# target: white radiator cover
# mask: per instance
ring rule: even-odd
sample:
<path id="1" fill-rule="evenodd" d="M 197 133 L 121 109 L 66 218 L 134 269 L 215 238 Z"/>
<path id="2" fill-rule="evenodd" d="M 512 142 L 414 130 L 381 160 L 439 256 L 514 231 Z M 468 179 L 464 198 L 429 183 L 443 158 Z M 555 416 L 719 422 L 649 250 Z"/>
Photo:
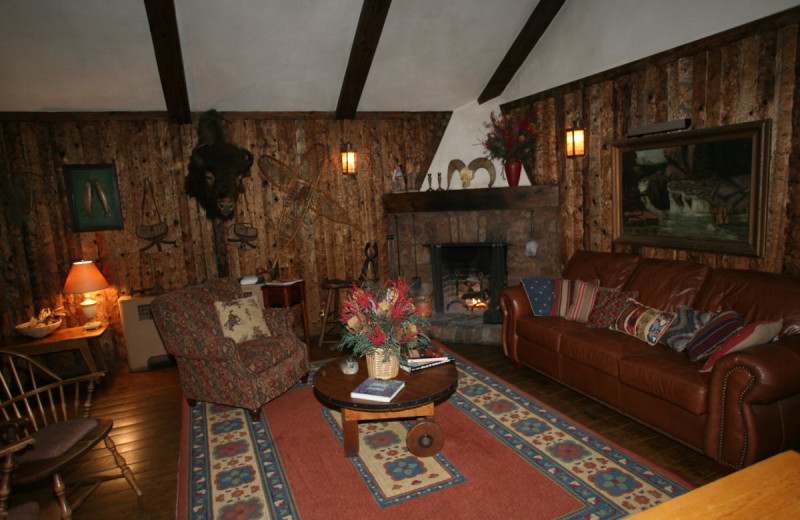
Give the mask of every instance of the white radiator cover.
<path id="1" fill-rule="evenodd" d="M 131 372 L 149 370 L 148 360 L 154 357 L 165 357 L 167 354 L 150 312 L 150 304 L 154 296 L 133 298 L 129 296 L 121 296 L 119 300 L 120 311 L 127 349 L 127 355 Z"/>

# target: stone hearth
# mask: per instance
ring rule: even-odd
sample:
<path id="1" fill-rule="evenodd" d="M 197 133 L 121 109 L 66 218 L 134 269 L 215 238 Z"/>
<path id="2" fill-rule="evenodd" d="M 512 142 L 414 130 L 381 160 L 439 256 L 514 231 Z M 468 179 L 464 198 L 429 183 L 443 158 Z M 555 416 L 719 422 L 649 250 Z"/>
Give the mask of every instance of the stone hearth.
<path id="1" fill-rule="evenodd" d="M 456 343 L 465 343 L 495 345 L 502 345 L 501 336 L 502 324 L 484 324 L 482 312 L 478 311 L 467 313 L 451 313 L 435 314 L 431 317 L 432 333 L 434 338 L 445 343 L 451 342 Z"/>

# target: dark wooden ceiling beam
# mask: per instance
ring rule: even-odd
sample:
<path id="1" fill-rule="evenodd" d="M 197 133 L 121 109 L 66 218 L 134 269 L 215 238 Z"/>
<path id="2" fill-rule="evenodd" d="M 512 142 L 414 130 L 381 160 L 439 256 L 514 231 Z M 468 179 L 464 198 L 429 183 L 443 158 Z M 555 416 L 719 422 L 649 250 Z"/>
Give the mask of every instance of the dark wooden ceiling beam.
<path id="1" fill-rule="evenodd" d="M 478 99 L 479 105 L 502 94 L 504 90 L 524 62 L 565 2 L 565 0 L 540 0 L 523 28 L 511 46 Z"/>
<path id="2" fill-rule="evenodd" d="M 182 124 L 189 123 L 191 119 L 191 112 L 189 103 L 175 10 L 174 0 L 144 0 L 152 39 L 163 92 L 170 119 Z"/>
<path id="3" fill-rule="evenodd" d="M 337 119 L 354 119 L 363 90 L 391 3 L 391 0 L 364 0 L 352 46 L 346 71 L 341 90 L 335 115 Z"/>

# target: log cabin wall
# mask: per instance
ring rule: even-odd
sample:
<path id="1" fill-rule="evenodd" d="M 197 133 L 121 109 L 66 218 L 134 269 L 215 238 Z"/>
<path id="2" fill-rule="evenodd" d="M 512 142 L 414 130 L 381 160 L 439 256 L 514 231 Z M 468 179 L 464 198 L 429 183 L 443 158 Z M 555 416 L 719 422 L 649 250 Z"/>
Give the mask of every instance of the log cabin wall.
<path id="1" fill-rule="evenodd" d="M 112 326 L 118 358 L 126 355 L 117 301 L 120 296 L 146 288 L 174 289 L 218 276 L 212 223 L 195 200 L 185 195 L 183 185 L 191 152 L 197 143 L 196 124 L 199 114 L 195 114 L 192 125 L 173 124 L 159 114 L 0 114 L 0 182 L 3 187 L 0 244 L 3 259 L 2 292 L 2 334 L 13 335 L 13 327 L 44 307 L 64 305 L 69 313 L 67 327 L 85 322 L 77 306 L 82 296 L 61 294 L 72 261 L 84 259 L 95 260 L 112 287 L 101 292 L 97 315 Z M 352 278 L 361 271 L 365 242 L 378 242 L 378 274 L 386 275 L 386 224 L 382 204 L 382 195 L 391 191 L 391 173 L 398 160 L 408 172 L 426 172 L 451 114 L 445 113 L 360 114 L 357 120 L 337 121 L 327 114 L 274 114 L 222 113 L 226 121 L 226 140 L 251 151 L 256 159 L 249 179 L 244 180 L 245 196 L 239 196 L 236 217 L 222 226 L 224 237 L 235 238 L 230 229 L 234 222 L 249 223 L 258 229 L 257 248 L 240 249 L 237 243 L 223 241 L 230 277 L 252 274 L 277 259 L 283 276 L 307 279 L 307 303 L 314 333 L 319 322 L 318 311 L 324 304 L 319 284 L 325 277 Z M 287 194 L 261 176 L 257 158 L 268 155 L 296 168 L 299 152 L 317 142 L 324 145 L 328 161 L 320 172 L 318 189 L 344 208 L 344 218 L 354 226 L 319 217 L 310 210 L 286 254 L 277 255 L 277 227 Z M 62 165 L 112 163 L 116 165 L 124 225 L 121 230 L 75 233 L 71 227 Z M 136 236 L 137 227 L 162 222 L 169 224 L 167 238 L 177 244 L 140 250 L 150 243 Z M 339 154 L 343 142 L 350 142 L 358 153 L 358 175 L 341 175 Z M 146 178 L 153 183 L 157 207 L 142 195 Z"/>
<path id="2" fill-rule="evenodd" d="M 798 86 L 798 27 L 800 7 L 564 85 L 504 104 L 501 109 L 509 111 L 533 105 L 538 112 L 542 128 L 534 165 L 526 165 L 526 171 L 533 171 L 533 184 L 559 184 L 559 234 L 562 266 L 575 250 L 614 251 L 633 251 L 647 257 L 690 260 L 716 267 L 731 267 L 800 275 L 800 107 L 800 90 Z M 613 143 L 624 138 L 628 128 L 675 120 L 691 117 L 691 129 L 701 129 L 767 119 L 772 120 L 769 160 L 771 183 L 766 202 L 768 208 L 765 256 L 760 258 L 652 247 L 615 246 L 612 235 L 613 217 L 612 171 Z M 587 149 L 584 158 L 566 159 L 564 149 L 565 131 L 576 121 L 586 129 Z"/>

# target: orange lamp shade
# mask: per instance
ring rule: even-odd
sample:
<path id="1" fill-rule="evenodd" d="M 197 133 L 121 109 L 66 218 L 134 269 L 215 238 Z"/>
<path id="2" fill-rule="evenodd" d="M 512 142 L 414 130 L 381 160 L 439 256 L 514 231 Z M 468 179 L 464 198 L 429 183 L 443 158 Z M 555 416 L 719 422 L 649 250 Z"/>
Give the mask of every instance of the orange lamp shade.
<path id="1" fill-rule="evenodd" d="M 110 286 L 92 261 L 81 261 L 73 263 L 64 286 L 63 293 L 70 294 L 87 293 L 101 290 Z"/>
<path id="2" fill-rule="evenodd" d="M 342 169 L 342 173 L 346 175 L 355 175 L 357 171 L 357 156 L 350 143 L 345 143 L 342 149 L 341 155 Z"/>
<path id="3" fill-rule="evenodd" d="M 567 130 L 566 135 L 566 157 L 576 157 L 583 156 L 585 152 L 585 139 L 584 130 L 576 128 Z"/>

